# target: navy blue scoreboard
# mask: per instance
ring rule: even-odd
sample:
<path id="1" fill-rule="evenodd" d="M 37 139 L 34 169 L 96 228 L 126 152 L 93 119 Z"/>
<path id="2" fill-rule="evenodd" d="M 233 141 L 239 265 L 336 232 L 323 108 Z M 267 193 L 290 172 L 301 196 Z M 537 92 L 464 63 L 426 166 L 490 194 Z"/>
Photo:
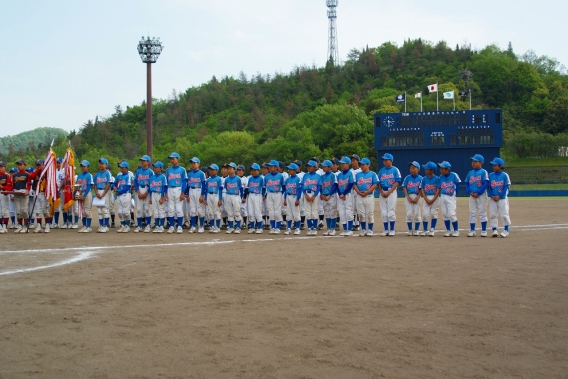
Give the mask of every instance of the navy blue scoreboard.
<path id="1" fill-rule="evenodd" d="M 483 166 L 488 172 L 492 172 L 492 168 L 489 162 L 495 157 L 500 157 L 500 149 L 503 145 L 502 128 L 502 110 L 462 110 L 458 111 L 442 111 L 399 113 L 383 113 L 374 115 L 374 138 L 375 148 L 378 152 L 379 166 L 382 161 L 380 157 L 386 152 L 393 154 L 395 159 L 394 165 L 398 167 L 403 178 L 408 174 L 407 163 L 415 160 L 423 164 L 430 160 L 439 163 L 445 160 L 451 163 L 453 171 L 457 172 L 462 181 L 471 169 L 470 157 L 478 153 L 484 156 L 485 162 Z"/>

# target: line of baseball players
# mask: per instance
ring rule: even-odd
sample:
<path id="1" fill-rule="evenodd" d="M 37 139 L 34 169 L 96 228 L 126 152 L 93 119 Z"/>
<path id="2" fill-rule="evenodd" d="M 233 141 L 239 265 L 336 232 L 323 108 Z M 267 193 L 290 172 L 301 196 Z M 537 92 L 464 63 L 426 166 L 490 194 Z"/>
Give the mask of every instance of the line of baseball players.
<path id="1" fill-rule="evenodd" d="M 190 233 L 221 232 L 221 219 L 227 224 L 226 233 L 239 233 L 248 226 L 248 233 L 263 234 L 263 227 L 269 229 L 271 234 L 299 234 L 307 222 L 307 235 L 317 235 L 325 219 L 326 229 L 323 234 L 332 236 L 342 227 L 341 236 L 350 236 L 359 229 L 359 236 L 372 236 L 374 224 L 374 192 L 378 189 L 384 236 L 395 236 L 397 187 L 402 186 L 405 197 L 406 219 L 410 236 L 434 236 L 438 210 L 441 206 L 446 229 L 445 236 L 459 236 L 455 200 L 461 181 L 448 162 L 437 164 L 430 162 L 422 166 L 426 174 L 423 178 L 419 173 L 421 166 L 418 162 L 409 162 L 410 173 L 402 180 L 399 170 L 393 166 L 393 156 L 387 153 L 382 156 L 384 166 L 377 174 L 370 170 L 369 158 L 361 159 L 356 155 L 321 162 L 314 156 L 307 164 L 307 172 L 302 172 L 302 161 L 295 161 L 285 167 L 284 163 L 273 160 L 261 165 L 255 163 L 250 166 L 250 176 L 245 176 L 245 166 L 232 163 L 222 165 L 220 177 L 216 163 L 202 169 L 198 157 L 190 159 L 191 168 L 187 170 L 179 165 L 180 155 L 174 152 L 169 157 L 171 165 L 166 171 L 162 162 L 152 162 L 149 156 L 143 156 L 135 173 L 131 173 L 129 163 L 123 160 L 118 164 L 120 171 L 114 179 L 106 158 L 99 159 L 97 172 L 91 175 L 89 161 L 81 161 L 81 172 L 75 177 L 79 189 L 73 194 L 76 201 L 69 213 L 63 212 L 63 228 L 79 229 L 81 233 L 91 233 L 92 207 L 97 207 L 100 233 L 108 232 L 116 210 L 120 224 L 117 233 L 129 232 L 134 219 L 133 207 L 137 215 L 134 232 L 183 233 L 184 215 Z M 508 175 L 502 171 L 505 162 L 499 158 L 493 159 L 494 171 L 490 176 L 481 167 L 484 158 L 478 154 L 471 158 L 473 169 L 466 178 L 466 189 L 470 196 L 470 237 L 475 236 L 476 219 L 479 215 L 482 229 L 481 236 L 486 236 L 488 195 L 493 236 L 508 237 L 510 223 L 507 194 L 510 183 Z M 22 227 L 27 221 L 26 211 L 31 205 L 27 196 L 14 196 L 0 195 L 0 232 L 5 233 L 8 215 L 16 214 L 18 221 L 11 220 L 17 232 L 24 232 Z M 20 159 L 14 181 L 6 178 L 5 165 L 0 162 L 0 185 L 6 190 L 10 189 L 10 183 L 15 182 L 31 191 L 33 181 L 41 169 L 41 161 L 36 161 L 36 170 L 25 171 L 25 163 Z M 39 204 L 34 212 L 36 220 L 35 232 L 49 232 L 50 227 L 57 226 L 61 209 L 56 209 L 54 221 L 49 216 L 49 204 L 38 196 Z M 497 216 L 503 218 L 504 230 L 500 235 L 497 231 Z M 58 185 L 62 190 L 63 170 L 57 170 Z M 78 218 L 82 219 L 83 228 L 78 227 Z M 434 174 L 438 166 L 441 172 L 439 177 Z M 153 231 L 151 227 L 152 215 L 155 221 Z M 419 231 L 422 221 L 423 231 Z"/>

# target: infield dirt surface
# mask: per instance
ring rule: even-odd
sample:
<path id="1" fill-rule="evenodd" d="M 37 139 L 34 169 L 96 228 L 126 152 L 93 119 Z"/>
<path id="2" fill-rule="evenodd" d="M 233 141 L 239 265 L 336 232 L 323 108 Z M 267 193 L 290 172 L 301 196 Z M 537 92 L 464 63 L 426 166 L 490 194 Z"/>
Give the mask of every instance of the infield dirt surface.
<path id="1" fill-rule="evenodd" d="M 513 226 L 509 238 L 467 238 L 465 229 L 458 238 L 406 236 L 403 204 L 399 198 L 396 237 L 305 237 L 258 235 L 136 234 L 79 234 L 69 230 L 54 230 L 51 234 L 1 235 L 0 268 L 0 378 L 394 378 L 483 378 L 526 377 L 559 378 L 568 376 L 568 198 L 515 198 L 510 200 Z M 467 199 L 458 199 L 458 214 L 461 229 L 468 228 Z M 380 213 L 376 202 L 376 231 L 381 231 Z"/>

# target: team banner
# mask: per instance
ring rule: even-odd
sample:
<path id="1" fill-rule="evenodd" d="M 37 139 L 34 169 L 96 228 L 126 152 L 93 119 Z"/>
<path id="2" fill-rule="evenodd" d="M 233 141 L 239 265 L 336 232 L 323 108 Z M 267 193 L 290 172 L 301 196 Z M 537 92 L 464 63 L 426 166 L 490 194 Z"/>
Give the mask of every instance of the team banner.
<path id="1" fill-rule="evenodd" d="M 443 94 L 443 98 L 446 99 L 454 99 L 454 91 L 449 91 L 451 92 L 444 92 Z"/>
<path id="2" fill-rule="evenodd" d="M 406 94 L 401 94 L 396 96 L 395 97 L 395 101 L 398 102 L 405 102 L 406 100 Z"/>
<path id="3" fill-rule="evenodd" d="M 45 198 L 50 204 L 50 212 L 53 216 L 54 204 L 57 198 L 57 194 L 58 190 L 56 180 L 56 156 L 54 151 L 50 149 L 46 156 L 45 160 L 43 165 L 44 167 L 38 180 L 37 179 L 37 183 L 34 196 L 37 197 L 40 191 L 44 191 Z"/>
<path id="4" fill-rule="evenodd" d="M 73 150 L 69 147 L 67 150 L 62 163 L 62 168 L 64 171 L 64 210 L 66 213 L 74 203 L 73 194 L 73 190 L 75 183 L 75 168 L 74 155 Z"/>

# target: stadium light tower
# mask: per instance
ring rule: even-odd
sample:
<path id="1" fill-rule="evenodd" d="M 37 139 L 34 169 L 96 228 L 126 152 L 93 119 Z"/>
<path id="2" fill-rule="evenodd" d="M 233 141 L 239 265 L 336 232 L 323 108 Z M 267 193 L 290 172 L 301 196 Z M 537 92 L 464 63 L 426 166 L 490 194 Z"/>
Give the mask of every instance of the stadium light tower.
<path id="1" fill-rule="evenodd" d="M 147 63 L 147 100 L 146 104 L 147 148 L 147 155 L 152 156 L 152 95 L 151 72 L 151 64 L 156 62 L 163 49 L 159 38 L 149 37 L 142 37 L 138 45 L 138 52 L 143 63 Z"/>
<path id="2" fill-rule="evenodd" d="M 326 0 L 326 4 L 328 8 L 327 12 L 329 21 L 328 43 L 328 47 L 327 60 L 332 60 L 334 65 L 339 65 L 339 59 L 337 37 L 337 32 L 336 17 L 337 19 L 336 9 L 338 5 L 338 0 Z"/>

